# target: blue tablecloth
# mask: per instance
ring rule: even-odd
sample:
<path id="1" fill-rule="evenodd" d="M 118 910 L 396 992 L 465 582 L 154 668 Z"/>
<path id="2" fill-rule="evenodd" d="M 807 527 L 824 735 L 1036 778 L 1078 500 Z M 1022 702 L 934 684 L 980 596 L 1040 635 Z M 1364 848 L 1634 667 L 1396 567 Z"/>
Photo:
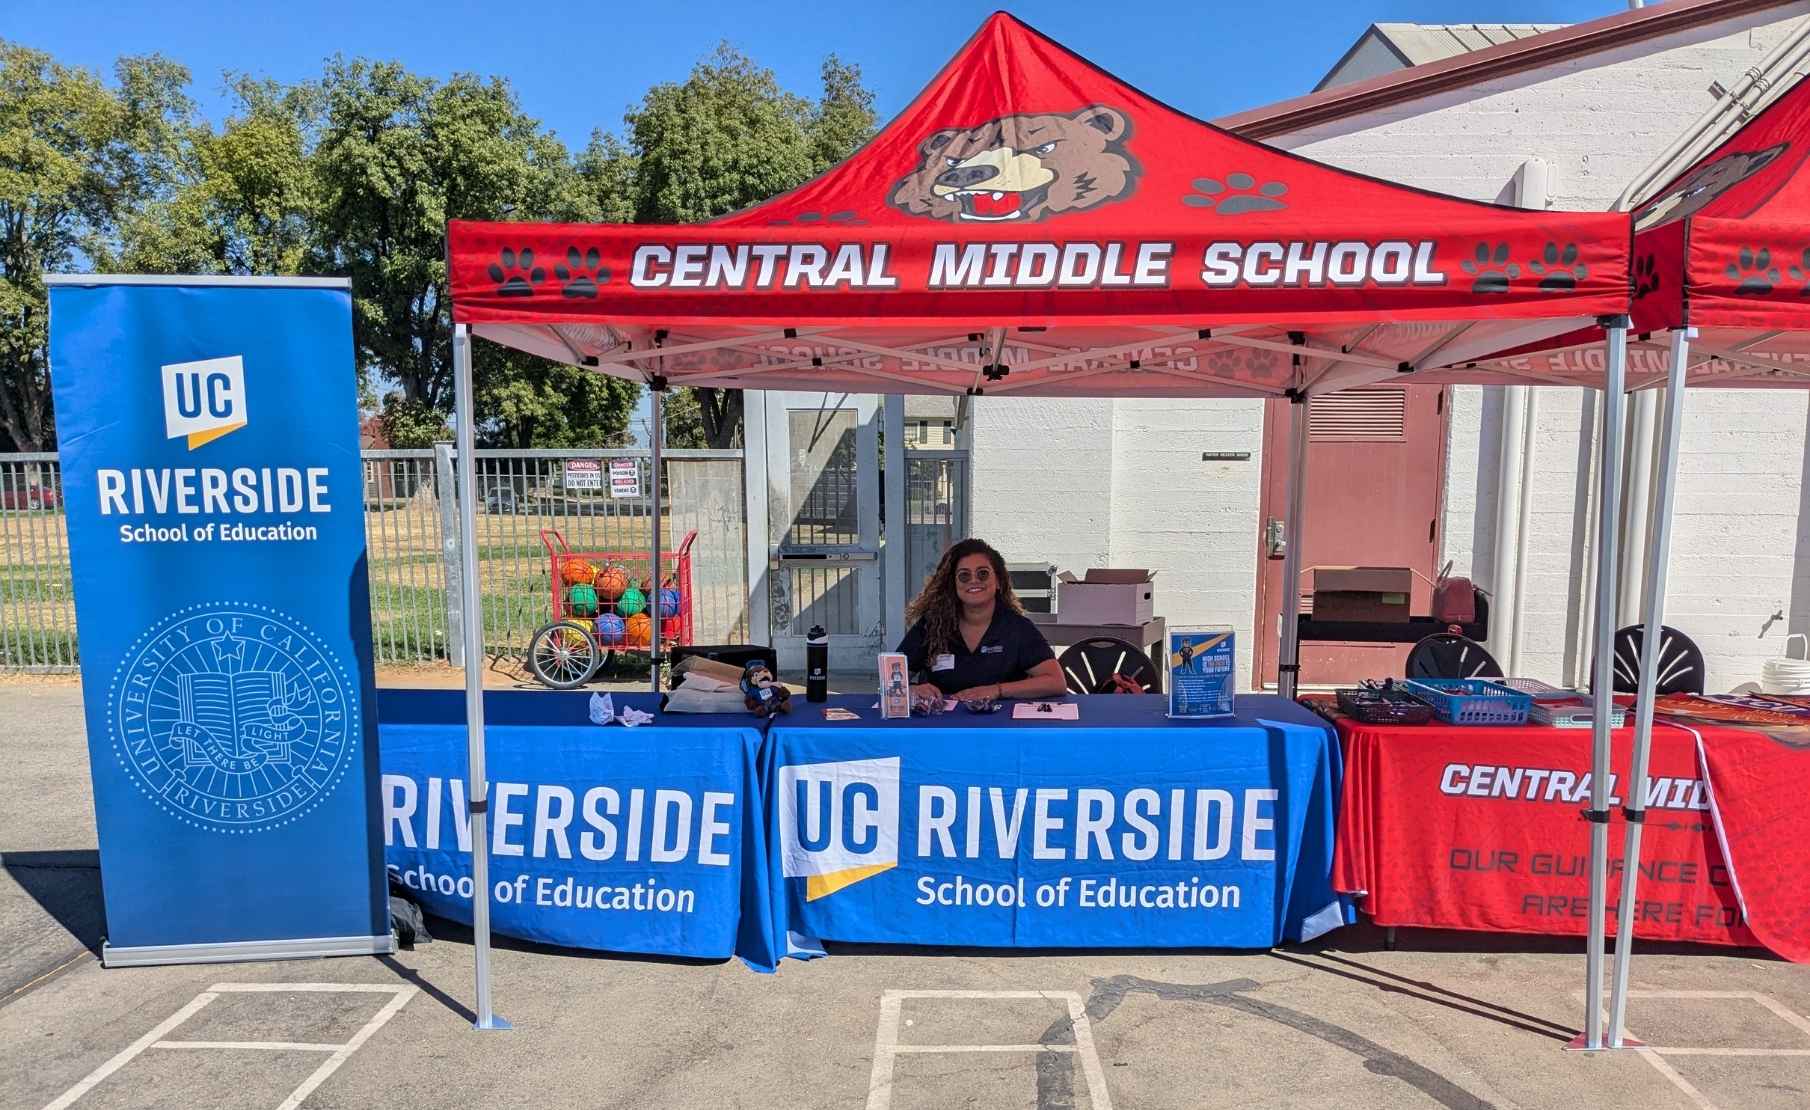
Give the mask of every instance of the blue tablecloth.
<path id="1" fill-rule="evenodd" d="M 1062 947 L 1268 947 L 1285 940 L 1305 940 L 1350 920 L 1350 908 L 1332 889 L 1330 877 L 1341 766 L 1335 733 L 1312 713 L 1278 696 L 1240 696 L 1234 717 L 1221 721 L 1170 721 L 1163 697 L 1080 696 L 1076 722 L 1014 720 L 1010 704 L 984 717 L 960 710 L 938 717 L 884 722 L 869 695 L 832 698 L 830 703 L 860 713 L 859 722 L 829 722 L 818 707 L 802 704 L 771 725 L 761 767 L 771 852 L 771 937 L 786 938 L 792 955 L 812 953 L 812 939 L 932 945 Z"/>
<path id="2" fill-rule="evenodd" d="M 660 715 L 656 723 L 635 728 L 592 725 L 587 716 L 588 693 L 494 691 L 485 695 L 491 835 L 492 922 L 498 934 L 576 947 L 627 952 L 723 958 L 742 950 L 761 955 L 773 948 L 762 912 L 742 913 L 743 906 L 762 908 L 768 899 L 755 764 L 764 729 L 751 715 Z M 384 833 L 388 869 L 430 912 L 466 923 L 471 921 L 470 837 L 464 780 L 467 767 L 463 690 L 380 690 L 378 698 Z M 653 711 L 657 697 L 618 693 L 614 703 Z"/>

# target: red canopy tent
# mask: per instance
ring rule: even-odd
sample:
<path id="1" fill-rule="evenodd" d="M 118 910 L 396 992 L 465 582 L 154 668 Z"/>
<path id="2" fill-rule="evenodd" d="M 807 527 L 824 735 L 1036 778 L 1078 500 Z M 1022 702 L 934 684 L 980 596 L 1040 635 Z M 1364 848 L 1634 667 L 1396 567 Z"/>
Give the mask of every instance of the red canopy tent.
<path id="1" fill-rule="evenodd" d="M 1644 617 L 1632 765 L 1628 779 L 1622 886 L 1618 910 L 1617 945 L 1609 1019 L 1609 1046 L 1621 1048 L 1634 908 L 1637 904 L 1642 818 L 1663 636 L 1664 598 L 1684 388 L 1810 388 L 1810 175 L 1799 174 L 1810 152 L 1810 82 L 1800 81 L 1729 138 L 1634 206 L 1634 294 L 1628 377 L 1617 361 L 1599 355 L 1605 331 L 1593 328 L 1433 373 L 1440 380 L 1555 383 L 1604 388 L 1605 518 L 1613 519 L 1621 444 L 1620 412 L 1622 392 L 1666 386 L 1642 609 Z M 1599 557 L 1598 626 L 1613 620 L 1613 531 L 1606 531 Z M 1590 987 L 1599 992 L 1603 916 L 1600 904 L 1592 915 Z M 1594 783 L 1606 783 L 1609 769 L 1607 728 L 1598 734 Z M 1615 661 L 1598 648 L 1595 688 L 1610 689 Z M 1607 786 L 1591 805 L 1605 842 Z M 1594 853 L 1593 891 L 1600 891 L 1607 853 Z M 1589 1047 L 1600 1046 L 1593 994 Z M 1773 946 L 1793 952 L 1785 937 Z"/>
<path id="2" fill-rule="evenodd" d="M 857 392 L 1094 397 L 1288 397 L 1294 401 L 1295 473 L 1303 466 L 1305 414 L 1312 395 L 1472 359 L 1570 333 L 1628 311 L 1630 229 L 1625 213 L 1530 212 L 1447 197 L 1347 172 L 1245 140 L 1161 104 L 1003 13 L 993 15 L 906 109 L 853 157 L 805 185 L 748 209 L 696 226 L 451 222 L 447 231 L 457 367 L 461 512 L 471 533 L 469 334 L 557 360 L 640 381 L 653 389 L 657 484 L 660 392 L 674 385 Z M 1293 693 L 1294 591 L 1286 591 L 1284 692 Z M 474 646 L 468 649 L 468 709 L 476 738 L 481 719 Z M 482 798 L 481 751 L 473 739 L 473 798 Z M 1289 535 L 1300 536 L 1299 482 L 1289 510 Z M 1298 578 L 1298 542 L 1290 544 L 1285 575 Z M 466 575 L 476 578 L 468 539 Z"/>

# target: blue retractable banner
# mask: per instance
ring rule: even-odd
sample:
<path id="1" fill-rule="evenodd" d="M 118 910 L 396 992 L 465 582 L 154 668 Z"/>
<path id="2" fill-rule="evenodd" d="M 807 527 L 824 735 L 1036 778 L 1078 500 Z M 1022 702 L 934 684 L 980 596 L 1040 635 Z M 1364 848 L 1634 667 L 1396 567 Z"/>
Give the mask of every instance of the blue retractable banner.
<path id="1" fill-rule="evenodd" d="M 999 947 L 1264 947 L 1311 938 L 1348 922 L 1349 908 L 1330 883 L 1340 771 L 1336 737 L 1321 719 L 1282 698 L 1241 697 L 1232 717 L 1213 722 L 1169 719 L 1161 695 L 1080 697 L 1077 722 L 1014 720 L 1008 710 L 984 717 L 957 711 L 932 719 L 880 721 L 869 697 L 831 700 L 860 714 L 860 721 L 836 723 L 808 714 L 778 718 L 771 727 L 763 771 L 769 794 L 772 938 L 787 938 L 790 955 L 811 954 L 807 938 L 856 942 Z"/>
<path id="2" fill-rule="evenodd" d="M 50 354 L 107 922 L 104 963 L 117 965 L 385 952 L 393 949 L 381 855 L 365 533 L 349 285 L 330 279 L 121 278 L 75 276 L 50 278 Z"/>

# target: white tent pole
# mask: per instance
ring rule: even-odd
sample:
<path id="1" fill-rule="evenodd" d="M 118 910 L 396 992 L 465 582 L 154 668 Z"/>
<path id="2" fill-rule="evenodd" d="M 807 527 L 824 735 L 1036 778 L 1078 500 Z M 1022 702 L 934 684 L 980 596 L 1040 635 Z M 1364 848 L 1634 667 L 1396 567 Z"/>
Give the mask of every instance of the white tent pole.
<path id="1" fill-rule="evenodd" d="M 1645 625 L 1639 675 L 1631 767 L 1624 790 L 1625 838 L 1609 1028 L 1610 1047 L 1622 1048 L 1626 995 L 1632 944 L 1651 739 L 1662 634 L 1666 576 L 1689 343 L 1697 331 L 1688 328 L 1673 331 L 1660 448 L 1659 468 L 1652 497 L 1653 515 L 1647 547 L 1643 606 Z"/>
<path id="2" fill-rule="evenodd" d="M 484 660 L 475 530 L 475 423 L 473 403 L 471 337 L 468 325 L 455 325 L 453 344 L 455 399 L 456 489 L 460 522 L 461 590 L 468 745 L 467 791 L 472 843 L 473 934 L 476 987 L 476 1030 L 508 1030 L 511 1024 L 493 1013 L 490 984 L 490 889 L 488 875 L 487 796 L 482 678 Z"/>
<path id="3" fill-rule="evenodd" d="M 650 385 L 651 513 L 650 571 L 651 582 L 644 587 L 650 610 L 650 689 L 657 695 L 660 689 L 661 635 L 662 623 L 659 601 L 661 582 L 662 532 L 661 528 L 662 486 L 661 474 L 663 443 L 663 396 L 666 385 L 664 379 L 657 379 Z"/>
<path id="4" fill-rule="evenodd" d="M 1282 696 L 1292 699 L 1297 695 L 1299 676 L 1299 646 L 1298 623 L 1300 594 L 1299 589 L 1303 508 L 1307 462 L 1308 414 L 1310 401 L 1307 395 L 1298 391 L 1291 394 L 1291 456 L 1282 579 L 1282 615 L 1281 644 L 1278 663 L 1278 686 Z"/>
<path id="5" fill-rule="evenodd" d="M 1605 703 L 1613 697 L 1613 644 L 1617 611 L 1615 594 L 1619 567 L 1616 545 L 1619 525 L 1620 467 L 1622 457 L 1624 390 L 1628 317 L 1604 317 L 1607 340 L 1607 360 L 1601 430 L 1598 511 L 1598 547 L 1596 567 L 1595 644 L 1592 690 Z M 1590 808 L 1585 815 L 1591 824 L 1589 923 L 1587 947 L 1586 1021 L 1585 1048 L 1594 1050 L 1602 1048 L 1602 974 L 1605 943 L 1610 755 L 1610 715 L 1604 711 L 1593 714 L 1593 742 Z"/>

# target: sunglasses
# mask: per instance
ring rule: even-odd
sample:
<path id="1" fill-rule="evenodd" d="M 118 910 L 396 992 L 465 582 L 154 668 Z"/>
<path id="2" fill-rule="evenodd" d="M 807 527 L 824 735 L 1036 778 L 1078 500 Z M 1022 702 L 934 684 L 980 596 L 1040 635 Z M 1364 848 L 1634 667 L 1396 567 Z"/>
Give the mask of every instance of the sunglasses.
<path id="1" fill-rule="evenodd" d="M 964 585 L 973 582 L 979 582 L 984 583 L 990 581 L 993 573 L 987 567 L 972 571 L 966 570 L 959 571 L 956 575 L 957 582 Z"/>

